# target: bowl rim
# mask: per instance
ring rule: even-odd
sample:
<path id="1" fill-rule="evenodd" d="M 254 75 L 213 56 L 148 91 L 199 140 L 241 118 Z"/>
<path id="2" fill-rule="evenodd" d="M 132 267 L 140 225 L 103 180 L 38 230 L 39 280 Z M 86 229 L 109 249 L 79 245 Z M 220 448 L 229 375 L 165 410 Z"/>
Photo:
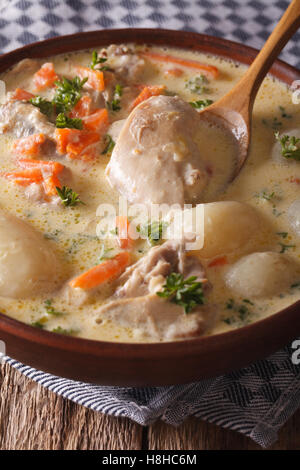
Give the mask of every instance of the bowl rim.
<path id="1" fill-rule="evenodd" d="M 259 51 L 252 47 L 233 41 L 200 33 L 185 31 L 178 31 L 167 29 L 143 28 L 123 28 L 119 29 L 107 29 L 90 31 L 55 37 L 35 42 L 13 50 L 0 56 L 0 73 L 7 71 L 21 60 L 28 57 L 41 58 L 77 51 L 82 51 L 107 44 L 116 43 L 132 43 L 156 45 L 180 48 L 186 50 L 203 51 L 203 52 L 247 65 L 253 60 Z M 57 349 L 77 353 L 79 349 L 88 355 L 124 359 L 124 357 L 137 359 L 145 357 L 159 359 L 160 357 L 173 359 L 177 357 L 194 356 L 207 349 L 215 349 L 217 344 L 229 339 L 255 332 L 255 330 L 269 329 L 275 322 L 279 322 L 288 314 L 300 309 L 300 300 L 279 311 L 279 312 L 240 328 L 217 334 L 190 339 L 167 342 L 153 342 L 145 343 L 131 342 L 103 341 L 63 335 L 39 329 L 8 316 L 0 312 L 0 330 L 26 340 Z M 290 86 L 293 80 L 300 79 L 300 70 L 278 59 L 271 68 L 269 73 Z M 174 35 L 182 37 L 190 44 L 181 46 L 174 40 Z M 74 40 L 80 47 L 70 50 L 68 44 Z M 48 54 L 48 48 L 59 47 L 59 52 Z M 115 39 L 106 43 L 105 37 Z M 84 44 L 92 42 L 95 46 L 88 46 Z M 219 53 L 213 52 L 214 48 L 220 49 Z M 234 51 L 234 57 L 230 56 L 230 50 Z M 144 37 L 151 37 L 151 41 L 147 41 Z M 200 41 L 200 46 L 194 45 Z M 282 79 L 283 72 L 286 77 Z M 97 45 L 99 35 L 99 44 Z"/>

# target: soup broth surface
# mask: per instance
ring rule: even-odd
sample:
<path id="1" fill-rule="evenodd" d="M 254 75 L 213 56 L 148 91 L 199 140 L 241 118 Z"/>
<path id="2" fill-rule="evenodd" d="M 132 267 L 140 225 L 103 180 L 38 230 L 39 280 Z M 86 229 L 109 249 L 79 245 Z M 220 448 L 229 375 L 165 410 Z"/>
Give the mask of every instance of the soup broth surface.
<path id="1" fill-rule="evenodd" d="M 207 291 L 205 303 L 215 308 L 215 321 L 204 333 L 210 335 L 238 328 L 272 315 L 300 299 L 300 161 L 282 156 L 279 143 L 274 134 L 300 136 L 300 107 L 292 103 L 292 90 L 271 76 L 267 76 L 260 89 L 254 105 L 251 146 L 248 160 L 237 178 L 228 185 L 235 163 L 233 140 L 221 129 L 202 123 L 195 138 L 206 172 L 214 171 L 200 202 L 207 207 L 212 202 L 237 201 L 253 208 L 260 222 L 252 232 L 252 219 L 249 217 L 249 236 L 234 249 L 223 251 L 221 235 L 220 247 L 204 255 L 200 250 L 194 253 L 202 263 L 211 288 Z M 66 207 L 59 201 L 53 203 L 28 197 L 29 189 L 5 177 L 0 177 L 0 208 L 26 222 L 40 234 L 58 261 L 54 290 L 37 292 L 18 298 L 0 296 L 0 311 L 25 323 L 47 330 L 89 339 L 122 342 L 146 342 L 154 340 L 134 325 L 124 325 L 104 316 L 99 324 L 99 307 L 110 301 L 116 290 L 115 279 L 87 292 L 76 289 L 71 295 L 66 286 L 70 280 L 122 252 L 116 237 L 103 240 L 95 230 L 101 219 L 96 212 L 100 204 L 109 204 L 118 209 L 120 195 L 118 189 L 110 184 L 105 173 L 111 158 L 110 151 L 105 152 L 108 141 L 104 139 L 96 158 L 89 160 L 54 156 L 53 160 L 62 163 L 70 173 L 65 184 L 77 193 L 84 204 Z M 106 97 L 105 102 L 109 115 L 109 127 L 105 131 L 116 144 L 118 138 L 113 129 L 113 123 L 128 118 L 133 102 L 145 86 L 164 86 L 166 96 L 176 96 L 188 103 L 216 101 L 232 89 L 246 71 L 246 66 L 215 56 L 172 48 L 163 48 L 129 45 L 137 56 L 146 51 L 198 62 L 216 67 L 219 73 L 217 78 L 210 77 L 191 67 L 145 57 L 139 74 L 131 78 L 124 73 L 124 82 L 118 81 L 123 88 L 121 95 L 115 94 Z M 236 293 L 226 280 L 230 269 L 245 256 L 265 252 L 274 252 L 287 257 L 297 268 L 291 283 L 271 295 L 251 296 Z M 0 76 L 6 85 L 6 91 L 11 94 L 18 88 L 52 101 L 54 86 L 45 88 L 37 93 L 33 79 L 34 75 L 44 63 L 52 63 L 57 77 L 76 77 L 78 67 L 86 67 L 91 63 L 93 51 L 88 50 L 38 60 L 34 68 L 14 68 Z M 8 131 L 0 134 L 0 174 L 16 171 L 16 161 L 13 147 L 17 137 Z M 131 264 L 145 257 L 151 248 L 149 241 L 138 239 L 130 249 Z M 212 230 L 212 234 L 226 232 L 226 224 L 230 224 L 233 234 L 240 232 L 238 216 L 228 214 Z M 119 57 L 109 56 L 108 60 L 96 66 L 106 66 L 113 71 Z M 111 110 L 113 100 L 119 100 L 116 106 L 117 110 Z M 40 155 L 39 159 L 49 160 L 49 156 Z"/>

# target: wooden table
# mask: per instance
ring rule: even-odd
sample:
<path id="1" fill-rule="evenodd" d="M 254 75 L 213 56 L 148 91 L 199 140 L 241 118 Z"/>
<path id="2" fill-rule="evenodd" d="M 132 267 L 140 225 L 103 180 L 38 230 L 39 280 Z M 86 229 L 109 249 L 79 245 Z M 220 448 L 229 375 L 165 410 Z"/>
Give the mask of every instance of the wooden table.
<path id="1" fill-rule="evenodd" d="M 249 439 L 238 434 L 201 421 L 197 419 L 189 419 L 183 424 L 178 429 L 160 422 L 148 427 L 143 427 L 124 418 L 118 418 L 108 417 L 75 404 L 58 396 L 25 377 L 8 365 L 1 365 L 0 370 L 0 450 L 27 450 L 31 449 L 70 450 L 141 450 L 190 450 L 217 449 L 252 450 L 260 448 Z M 280 432 L 279 441 L 271 448 L 286 450 L 300 448 L 300 409 L 289 421 Z"/>

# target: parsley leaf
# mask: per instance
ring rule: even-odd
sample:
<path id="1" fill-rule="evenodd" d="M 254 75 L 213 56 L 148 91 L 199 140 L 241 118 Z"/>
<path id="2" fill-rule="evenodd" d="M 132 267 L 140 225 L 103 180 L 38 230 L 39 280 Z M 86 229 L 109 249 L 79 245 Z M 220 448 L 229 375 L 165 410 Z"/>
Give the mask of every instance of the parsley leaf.
<path id="1" fill-rule="evenodd" d="M 53 105 L 51 102 L 40 96 L 34 96 L 36 97 L 30 99 L 29 102 L 33 105 L 39 108 L 41 112 L 49 118 L 52 116 L 53 112 Z"/>
<path id="2" fill-rule="evenodd" d="M 45 310 L 47 314 L 55 316 L 63 316 L 64 314 L 65 313 L 55 310 L 55 309 L 52 305 L 52 301 L 51 299 L 47 299 L 44 303 Z"/>
<path id="3" fill-rule="evenodd" d="M 269 193 L 268 192 L 264 190 L 259 193 L 255 194 L 255 197 L 264 199 L 268 201 L 270 201 L 274 199 L 276 195 L 275 192 Z"/>
<path id="4" fill-rule="evenodd" d="M 279 108 L 281 115 L 281 117 L 287 119 L 291 119 L 292 117 L 292 115 L 287 113 L 284 107 L 280 105 Z"/>
<path id="5" fill-rule="evenodd" d="M 113 98 L 113 99 L 110 104 L 108 102 L 109 107 L 113 110 L 111 111 L 119 111 L 121 108 L 121 102 L 120 98 L 121 98 L 123 93 L 123 89 L 122 85 L 118 84 L 115 87 Z"/>
<path id="6" fill-rule="evenodd" d="M 277 235 L 283 238 L 283 239 L 287 238 L 288 234 L 288 232 L 277 232 L 276 235 Z"/>
<path id="7" fill-rule="evenodd" d="M 225 305 L 226 309 L 231 310 L 234 312 L 232 316 L 223 318 L 223 322 L 229 325 L 241 326 L 249 323 L 249 318 L 253 313 L 248 306 L 254 306 L 254 303 L 250 300 L 246 298 L 242 300 L 242 303 L 236 303 L 234 299 L 229 298 Z"/>
<path id="8" fill-rule="evenodd" d="M 67 207 L 71 206 L 75 206 L 80 203 L 81 204 L 85 204 L 80 199 L 79 195 L 70 188 L 66 187 L 68 186 L 63 186 L 62 188 L 56 187 L 56 189 L 57 193 L 62 200 L 63 205 Z"/>
<path id="9" fill-rule="evenodd" d="M 67 336 L 71 336 L 76 334 L 77 332 L 78 334 L 78 330 L 69 329 L 65 329 L 60 326 L 59 326 L 53 329 L 52 328 L 52 332 L 59 334 L 65 335 Z"/>
<path id="10" fill-rule="evenodd" d="M 295 282 L 297 283 L 294 283 L 289 287 L 294 288 L 300 288 L 300 282 Z"/>
<path id="11" fill-rule="evenodd" d="M 44 324 L 37 320 L 37 321 L 31 323 L 31 326 L 36 327 L 34 328 L 44 329 Z"/>
<path id="12" fill-rule="evenodd" d="M 107 60 L 107 58 L 103 57 L 99 57 L 97 51 L 93 51 L 92 56 L 92 60 L 89 66 L 90 68 L 94 70 L 97 65 L 100 64 L 105 63 Z M 106 69 L 105 65 L 104 67 L 101 67 L 100 70 Z"/>
<path id="13" fill-rule="evenodd" d="M 82 119 L 76 118 L 71 118 L 67 116 L 63 113 L 59 113 L 56 119 L 56 127 L 59 128 L 72 128 L 79 129 L 81 130 L 83 126 L 83 123 Z"/>
<path id="14" fill-rule="evenodd" d="M 56 86 L 57 86 L 54 97 L 52 102 L 55 106 L 57 113 L 68 113 L 77 103 L 81 97 L 81 92 L 84 85 L 88 79 L 87 77 L 82 80 L 77 76 L 71 79 L 64 77 L 60 80 L 55 82 Z"/>
<path id="15" fill-rule="evenodd" d="M 281 247 L 280 253 L 284 253 L 290 249 L 294 248 L 297 246 L 295 245 L 291 245 L 280 243 L 279 244 Z"/>
<path id="16" fill-rule="evenodd" d="M 197 109 L 202 110 L 213 103 L 213 100 L 207 99 L 203 100 L 199 100 L 191 102 L 188 103 L 194 108 Z"/>
<path id="17" fill-rule="evenodd" d="M 190 92 L 193 93 L 200 95 L 204 93 L 210 92 L 209 91 L 209 90 L 205 85 L 209 83 L 208 79 L 203 75 L 201 74 L 187 81 L 185 88 L 189 89 Z"/>
<path id="18" fill-rule="evenodd" d="M 141 226 L 142 225 L 137 226 L 136 229 L 141 235 L 147 238 L 149 244 L 153 246 L 159 242 L 162 239 L 163 233 L 168 224 L 166 222 L 158 221 L 154 221 L 154 222 Z"/>
<path id="19" fill-rule="evenodd" d="M 163 286 L 164 290 L 156 293 L 160 297 L 165 298 L 174 303 L 183 307 L 185 314 L 190 313 L 194 309 L 196 305 L 204 305 L 204 295 L 201 282 L 196 281 L 197 277 L 193 275 L 185 280 L 184 279 L 182 274 L 173 272 L 167 277 L 166 282 Z"/>
<path id="20" fill-rule="evenodd" d="M 103 151 L 102 150 L 102 154 L 106 154 L 110 155 L 112 152 L 114 148 L 115 144 L 114 140 L 112 138 L 109 134 L 106 134 L 104 137 L 107 143 Z"/>
<path id="21" fill-rule="evenodd" d="M 281 138 L 278 131 L 277 133 L 276 131 L 275 136 L 276 140 L 280 143 L 281 147 L 281 152 L 283 157 L 288 159 L 291 158 L 300 161 L 300 146 L 296 146 L 300 141 L 300 139 L 295 137 L 296 136 L 283 135 Z"/>

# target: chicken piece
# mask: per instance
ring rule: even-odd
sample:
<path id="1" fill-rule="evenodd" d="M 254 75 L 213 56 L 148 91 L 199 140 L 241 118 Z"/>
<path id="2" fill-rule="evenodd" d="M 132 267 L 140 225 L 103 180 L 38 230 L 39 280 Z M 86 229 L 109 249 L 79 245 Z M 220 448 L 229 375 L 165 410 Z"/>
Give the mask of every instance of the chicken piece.
<path id="1" fill-rule="evenodd" d="M 180 339 L 188 337 L 195 337 L 204 333 L 208 326 L 207 318 L 210 316 L 210 308 L 206 306 L 192 313 L 185 315 L 181 307 L 175 304 L 168 302 L 154 294 L 147 294 L 149 295 L 139 297 L 122 299 L 111 302 L 101 308 L 100 316 L 96 322 L 101 323 L 103 316 L 107 317 L 117 324 L 126 328 L 133 328 L 135 335 L 145 336 L 155 341 Z"/>
<path id="2" fill-rule="evenodd" d="M 165 278 L 172 272 L 177 272 L 183 274 L 184 278 L 191 276 L 196 276 L 199 281 L 205 279 L 205 272 L 203 267 L 198 258 L 190 256 L 188 258 L 184 249 L 184 242 L 176 240 L 169 240 L 163 244 L 149 250 L 148 254 L 139 260 L 138 262 L 131 266 L 120 276 L 119 281 L 120 286 L 117 290 L 115 295 L 119 297 L 136 297 L 155 292 L 165 283 Z"/>
<path id="3" fill-rule="evenodd" d="M 106 171 L 106 175 L 111 185 L 132 203 L 157 204 L 179 204 L 199 202 L 205 189 L 209 177 L 205 169 L 205 165 L 201 160 L 198 147 L 195 142 L 199 119 L 198 113 L 187 103 L 177 97 L 165 96 L 161 95 L 144 101 L 133 110 L 123 126 Z"/>
<path id="4" fill-rule="evenodd" d="M 145 66 L 145 60 L 137 54 L 136 54 L 134 50 L 125 45 L 110 45 L 106 50 L 102 50 L 99 55 L 103 56 L 106 55 L 108 59 L 108 63 L 113 69 L 116 73 L 119 78 L 124 82 L 124 79 L 133 82 L 137 80 L 143 71 Z"/>
<path id="5" fill-rule="evenodd" d="M 215 314 L 213 307 L 206 305 L 200 305 L 195 308 L 192 313 L 185 314 L 183 308 L 171 302 L 156 295 L 157 291 L 161 291 L 168 275 L 173 272 L 182 273 L 184 278 L 196 276 L 198 281 L 204 281 L 204 288 L 207 288 L 204 270 L 198 258 L 186 255 L 183 242 L 171 240 L 160 246 L 152 248 L 147 255 L 125 271 L 118 281 L 120 286 L 116 291 L 114 300 L 103 306 L 98 310 L 99 316 L 97 322 L 101 323 L 104 318 L 108 318 L 114 322 L 128 328 L 132 328 L 136 333 L 154 340 L 168 340 L 201 335 L 210 327 L 213 322 Z"/>
<path id="6" fill-rule="evenodd" d="M 55 126 L 47 120 L 46 116 L 40 112 L 38 108 L 28 103 L 21 101 L 9 101 L 0 107 L 0 134 L 9 133 L 18 138 L 26 137 L 32 134 L 41 133 L 45 134 L 50 140 L 54 140 L 54 136 Z"/>

